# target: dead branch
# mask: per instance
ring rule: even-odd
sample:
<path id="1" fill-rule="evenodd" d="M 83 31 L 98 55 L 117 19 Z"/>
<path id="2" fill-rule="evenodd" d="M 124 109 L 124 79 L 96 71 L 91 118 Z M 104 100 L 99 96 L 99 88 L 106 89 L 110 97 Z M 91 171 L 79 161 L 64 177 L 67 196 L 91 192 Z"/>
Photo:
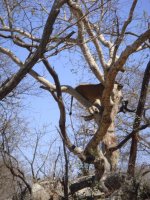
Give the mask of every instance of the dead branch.
<path id="1" fill-rule="evenodd" d="M 150 78 L 150 61 L 149 61 L 146 68 L 143 79 L 141 90 L 140 96 L 137 108 L 135 119 L 133 124 L 133 128 L 134 134 L 132 135 L 132 139 L 130 153 L 128 168 L 128 173 L 133 176 L 134 176 L 135 166 L 137 154 L 137 152 L 138 138 L 137 140 L 139 130 L 142 117 L 142 115 L 144 111 L 144 107 L 146 100 L 147 93 L 148 89 L 148 86 Z"/>

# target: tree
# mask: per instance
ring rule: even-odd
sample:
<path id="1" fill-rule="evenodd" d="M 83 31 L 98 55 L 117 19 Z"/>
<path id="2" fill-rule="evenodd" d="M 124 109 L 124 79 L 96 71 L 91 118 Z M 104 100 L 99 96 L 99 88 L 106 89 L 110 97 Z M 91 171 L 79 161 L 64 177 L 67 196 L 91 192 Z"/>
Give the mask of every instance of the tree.
<path id="1" fill-rule="evenodd" d="M 103 183 L 106 179 L 109 172 L 116 170 L 119 155 L 118 150 L 128 139 L 132 137 L 132 142 L 129 165 L 129 173 L 134 175 L 134 171 L 137 151 L 137 137 L 144 109 L 146 98 L 148 92 L 149 74 L 149 65 L 148 63 L 144 78 L 140 97 L 136 112 L 135 119 L 133 123 L 133 131 L 121 144 L 117 144 L 115 126 L 115 121 L 118 114 L 120 104 L 122 100 L 122 87 L 119 81 L 119 77 L 120 73 L 125 73 L 126 69 L 125 65 L 131 55 L 141 52 L 146 52 L 149 47 L 149 41 L 150 29 L 143 25 L 148 23 L 148 17 L 144 15 L 145 19 L 141 17 L 140 21 L 142 29 L 134 28 L 136 19 L 134 15 L 137 7 L 138 1 L 134 0 L 130 2 L 127 8 L 128 12 L 123 14 L 124 8 L 120 9 L 122 1 L 112 1 L 108 0 L 104 1 L 87 1 L 57 0 L 49 2 L 41 3 L 37 1 L 33 2 L 21 2 L 4 0 L 3 5 L 3 16 L 7 13 L 7 19 L 1 16 L 0 20 L 1 24 L 0 33 L 2 40 L 0 48 L 0 52 L 8 56 L 20 69 L 6 80 L 2 84 L 0 88 L 0 96 L 2 101 L 20 83 L 27 73 L 28 73 L 41 84 L 41 88 L 51 93 L 58 105 L 60 112 L 59 131 L 64 143 L 72 153 L 78 157 L 82 162 L 94 165 L 95 169 L 96 179 L 102 182 L 103 188 L 106 192 L 108 190 Z M 76 49 L 80 51 L 91 72 L 97 81 L 101 83 L 103 87 L 102 97 L 100 103 L 98 100 L 98 105 L 91 102 L 69 85 L 61 85 L 60 78 L 55 70 L 52 66 L 50 58 L 55 55 L 58 55 L 69 49 Z M 90 118 L 94 120 L 97 125 L 97 129 L 86 145 L 85 148 L 77 147 L 71 141 L 68 135 L 66 127 L 66 112 L 65 105 L 63 100 L 62 93 L 68 93 L 74 97 L 87 109 L 90 114 Z M 47 72 L 54 79 L 54 85 L 31 68 L 38 63 L 46 68 Z M 26 55 L 24 63 L 15 53 L 15 48 L 22 50 Z M 35 22 L 40 16 L 46 21 L 44 24 L 42 19 L 39 24 Z M 20 24 L 21 19 L 25 19 L 25 24 Z M 50 12 L 47 12 L 46 6 L 51 7 Z M 9 44 L 8 40 L 13 42 L 12 48 Z M 87 115 L 84 119 L 89 119 Z M 142 24 L 142 19 L 144 19 L 144 23 Z M 150 126 L 148 122 L 146 127 Z M 102 148 L 99 147 L 102 143 Z M 142 99 L 142 106 L 140 103 Z M 6 44 L 7 48 L 3 45 Z"/>

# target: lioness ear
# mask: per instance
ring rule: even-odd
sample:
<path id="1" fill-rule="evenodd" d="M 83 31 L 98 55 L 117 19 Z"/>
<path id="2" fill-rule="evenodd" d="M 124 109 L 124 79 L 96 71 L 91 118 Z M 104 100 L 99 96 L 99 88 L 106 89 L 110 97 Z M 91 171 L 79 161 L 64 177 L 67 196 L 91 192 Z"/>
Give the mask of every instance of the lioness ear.
<path id="1" fill-rule="evenodd" d="M 118 86 L 118 90 L 121 90 L 123 87 L 123 85 L 119 83 L 116 81 L 115 80 L 115 84 L 119 85 Z"/>
<path id="2" fill-rule="evenodd" d="M 123 86 L 122 84 L 118 84 L 118 90 L 120 90 L 124 87 Z"/>

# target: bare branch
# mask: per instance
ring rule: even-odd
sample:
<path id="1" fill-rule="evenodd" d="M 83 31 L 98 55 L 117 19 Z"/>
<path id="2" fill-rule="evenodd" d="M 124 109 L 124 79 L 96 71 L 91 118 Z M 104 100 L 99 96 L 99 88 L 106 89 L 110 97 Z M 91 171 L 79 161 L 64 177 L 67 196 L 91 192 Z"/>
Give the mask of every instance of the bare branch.
<path id="1" fill-rule="evenodd" d="M 0 52 L 1 52 L 6 55 L 10 57 L 18 66 L 23 67 L 24 65 L 19 59 L 16 55 L 15 55 L 8 49 L 0 46 Z M 0 89 L 1 91 L 1 87 Z M 0 94 L 1 94 L 1 93 L 0 92 Z"/>
<path id="2" fill-rule="evenodd" d="M 4 164 L 5 162 L 5 165 L 10 171 L 13 176 L 17 177 L 21 180 L 22 180 L 24 184 L 25 184 L 31 194 L 31 187 L 27 181 L 23 172 L 24 171 L 21 171 L 18 165 L 18 162 L 14 156 L 10 155 L 10 153 L 6 151 L 3 151 L 2 153 Z M 13 162 L 15 162 L 16 166 L 13 165 Z"/>
<path id="3" fill-rule="evenodd" d="M 141 121 L 143 112 L 144 111 L 144 107 L 146 100 L 147 93 L 148 89 L 148 86 L 150 78 L 150 61 L 149 61 L 146 68 L 143 79 L 141 90 L 141 92 L 137 108 L 136 115 L 133 126 L 134 135 L 133 133 L 132 137 L 132 141 L 131 145 L 129 161 L 128 168 L 128 173 L 133 176 L 134 176 L 135 166 L 136 159 L 137 155 L 137 147 L 138 141 L 137 139 Z"/>
<path id="4" fill-rule="evenodd" d="M 132 6 L 131 6 L 128 18 L 125 22 L 122 28 L 121 35 L 120 34 L 120 39 L 123 39 L 123 37 L 125 33 L 127 26 L 131 23 L 133 16 L 134 11 L 137 3 L 139 1 L 137 0 L 133 0 Z"/>
<path id="5" fill-rule="evenodd" d="M 0 15 L 0 23 L 3 25 L 1 26 L 5 26 L 4 20 Z"/>
<path id="6" fill-rule="evenodd" d="M 15 32 L 21 34 L 21 35 L 26 37 L 36 42 L 40 42 L 40 39 L 32 35 L 26 31 L 23 30 L 19 28 L 13 27 L 12 29 L 9 27 L 5 25 L 1 28 L 0 27 L 0 31 L 7 32 L 12 32 L 10 31 Z"/>
<path id="7" fill-rule="evenodd" d="M 123 67 L 128 58 L 132 53 L 136 52 L 136 51 L 142 43 L 143 43 L 148 39 L 150 38 L 150 29 L 144 32 L 144 33 L 140 35 L 138 39 L 134 41 L 131 45 L 127 46 L 124 51 L 123 51 L 118 59 L 115 63 L 113 67 L 112 68 L 111 70 L 110 68 L 110 73 L 112 72 L 113 68 L 116 68 L 117 70 L 121 70 Z"/>
<path id="8" fill-rule="evenodd" d="M 122 140 L 117 146 L 109 148 L 109 152 L 110 150 L 112 152 L 117 150 L 118 149 L 122 148 L 132 137 L 135 133 L 134 129 L 130 134 L 125 137 L 126 138 Z M 150 125 L 145 125 L 141 126 L 138 130 L 139 131 L 144 129 L 148 127 Z M 137 140 L 138 138 L 143 140 L 145 142 L 144 140 L 145 139 L 140 136 L 137 136 Z"/>
<path id="9" fill-rule="evenodd" d="M 150 48 L 150 44 L 146 41 L 145 41 L 143 46 L 139 47 L 137 50 L 138 52 L 139 50 L 140 47 L 140 50 L 142 50 L 146 48 Z M 127 31 L 129 32 L 125 32 L 125 34 L 130 35 L 137 37 L 139 37 L 139 35 L 135 33 L 131 32 Z"/>
<path id="10" fill-rule="evenodd" d="M 49 38 L 52 32 L 52 29 L 55 21 L 59 13 L 61 6 L 66 2 L 62 1 L 55 0 L 55 1 L 52 8 L 50 13 L 47 19 L 47 21 L 44 28 L 42 38 L 39 46 L 37 49 L 29 59 L 27 59 L 23 67 L 7 82 L 7 84 L 1 88 L 0 93 L 0 99 L 2 99 L 16 87 L 27 73 L 29 72 L 31 68 L 35 65 L 38 60 L 43 54 L 45 50 L 47 43 L 49 42 Z"/>
<path id="11" fill-rule="evenodd" d="M 93 42 L 96 48 L 99 58 L 100 61 L 103 68 L 107 67 L 106 66 L 106 62 L 105 62 L 103 54 L 102 49 L 99 42 L 92 29 L 92 27 L 89 22 L 86 16 L 85 17 L 80 7 L 78 6 L 80 5 L 78 5 L 71 0 L 68 1 L 72 11 L 73 8 L 73 13 L 74 13 L 77 19 L 83 18 L 82 21 L 86 30 Z M 79 21 L 78 25 L 80 23 Z"/>
<path id="12" fill-rule="evenodd" d="M 111 48 L 113 44 L 114 43 L 109 42 L 111 41 L 106 40 L 106 39 L 102 33 L 101 34 L 97 26 L 96 25 L 91 23 L 90 25 L 91 25 L 93 29 L 95 29 L 96 32 L 98 36 L 97 36 L 101 43 L 106 47 Z"/>
<path id="13" fill-rule="evenodd" d="M 114 49 L 112 61 L 114 62 L 114 59 L 116 56 L 117 51 L 123 39 L 127 26 L 131 23 L 135 7 L 136 7 L 137 1 L 138 0 L 133 0 L 132 6 L 131 6 L 128 18 L 125 22 L 122 28 L 121 33 L 117 38 L 115 42 L 115 48 Z"/>
<path id="14" fill-rule="evenodd" d="M 144 110 L 144 106 L 146 98 L 147 91 L 149 79 L 150 79 L 150 69 L 149 70 L 148 68 L 150 68 L 150 62 L 149 62 L 147 66 L 147 68 L 145 71 L 145 72 L 142 85 L 140 98 L 139 99 L 138 108 L 137 106 L 136 116 L 133 127 L 133 131 L 120 142 L 117 146 L 113 147 L 110 148 L 109 151 L 116 151 L 116 150 L 121 148 L 124 144 L 126 144 L 127 141 L 133 137 L 137 141 L 139 137 L 141 138 L 142 137 L 137 135 L 139 131 L 144 129 L 148 127 L 150 125 L 148 124 L 141 126 L 140 125 L 142 115 Z M 136 138 L 133 136 L 136 135 Z"/>
<path id="15" fill-rule="evenodd" d="M 73 96 L 83 105 L 88 108 L 91 106 L 91 103 L 89 102 L 84 98 L 77 92 L 72 87 L 65 85 L 66 86 L 61 86 L 61 88 L 62 92 L 66 92 Z M 46 79 L 33 70 L 30 70 L 29 74 L 44 86 L 44 89 L 52 90 L 56 91 L 56 86 L 51 83 Z M 15 63 L 21 67 L 23 66 L 23 63 L 9 50 L 5 48 L 0 47 L 0 51 L 5 54 L 9 56 Z M 0 90 L 1 92 L 1 87 Z M 49 72 L 49 69 L 48 70 Z"/>
<path id="16" fill-rule="evenodd" d="M 62 97 L 60 83 L 58 77 L 56 73 L 52 68 L 49 63 L 46 59 L 43 59 L 43 62 L 51 75 L 53 78 L 55 82 L 56 86 L 57 97 L 54 95 L 59 107 L 60 112 L 59 127 L 61 132 L 60 133 L 64 142 L 65 142 L 65 144 L 71 152 L 72 152 L 76 155 L 78 155 L 78 156 L 81 160 L 85 160 L 85 157 L 82 150 L 77 147 L 74 146 L 71 142 L 66 132 L 66 116 L 64 102 L 63 104 Z"/>
<path id="17" fill-rule="evenodd" d="M 79 44 L 85 58 L 88 63 L 90 68 L 94 74 L 98 79 L 99 81 L 100 79 L 100 82 L 104 84 L 104 79 L 103 75 L 100 71 L 98 66 L 91 53 L 85 41 L 84 36 L 84 26 L 82 22 L 79 22 L 78 25 L 79 27 L 78 32 L 79 42 L 80 42 Z"/>

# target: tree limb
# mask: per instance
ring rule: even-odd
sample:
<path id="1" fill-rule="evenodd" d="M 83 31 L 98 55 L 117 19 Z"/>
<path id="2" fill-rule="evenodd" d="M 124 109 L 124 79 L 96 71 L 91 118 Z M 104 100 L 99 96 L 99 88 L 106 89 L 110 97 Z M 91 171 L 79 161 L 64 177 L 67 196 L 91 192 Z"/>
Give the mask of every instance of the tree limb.
<path id="1" fill-rule="evenodd" d="M 123 67 L 125 63 L 128 58 L 132 53 L 136 52 L 136 51 L 142 43 L 143 43 L 148 39 L 150 38 L 150 29 L 146 31 L 137 38 L 138 39 L 134 41 L 131 45 L 127 46 L 123 52 L 121 54 L 119 58 L 115 63 L 112 69 L 110 69 L 110 73 L 112 72 L 113 68 L 116 68 L 118 70 Z"/>
<path id="2" fill-rule="evenodd" d="M 138 0 L 133 0 L 132 6 L 131 6 L 128 18 L 124 23 L 122 28 L 121 33 L 117 38 L 115 42 L 115 48 L 114 49 L 112 61 L 114 61 L 116 56 L 117 51 L 123 39 L 127 26 L 131 23 L 135 7 L 136 7 L 137 1 Z"/>
<path id="3" fill-rule="evenodd" d="M 86 160 L 86 158 L 84 154 L 83 155 L 83 150 L 79 149 L 79 148 L 72 144 L 66 132 L 66 115 L 65 108 L 64 104 L 62 100 L 62 95 L 60 83 L 58 77 L 56 73 L 52 68 L 49 63 L 46 59 L 43 59 L 43 62 L 46 67 L 53 78 L 55 82 L 56 86 L 56 90 L 57 96 L 54 95 L 54 97 L 57 102 L 59 107 L 60 113 L 59 125 L 60 131 L 59 131 L 62 138 L 65 144 L 71 152 L 72 152 L 76 155 L 82 160 Z"/>
<path id="4" fill-rule="evenodd" d="M 8 81 L 6 85 L 5 85 L 1 88 L 0 89 L 0 98 L 1 100 L 15 88 L 20 82 L 23 78 L 30 70 L 36 63 L 38 60 L 43 54 L 45 50 L 46 46 L 49 41 L 49 38 L 52 32 L 53 28 L 53 26 L 57 17 L 59 13 L 59 11 L 61 7 L 65 2 L 64 0 L 62 1 L 55 0 L 55 1 L 48 17 L 44 28 L 41 41 L 38 48 L 37 49 L 30 58 L 27 59 L 23 67 Z"/>
<path id="5" fill-rule="evenodd" d="M 133 176 L 134 176 L 135 166 L 137 154 L 137 149 L 138 141 L 137 139 L 139 130 L 142 117 L 143 111 L 144 111 L 144 107 L 146 100 L 147 93 L 148 89 L 148 86 L 150 78 L 150 61 L 149 61 L 146 68 L 143 79 L 141 90 L 140 96 L 137 108 L 136 115 L 133 126 L 134 135 L 133 133 L 132 138 L 130 153 L 129 161 L 128 166 L 128 173 Z"/>

